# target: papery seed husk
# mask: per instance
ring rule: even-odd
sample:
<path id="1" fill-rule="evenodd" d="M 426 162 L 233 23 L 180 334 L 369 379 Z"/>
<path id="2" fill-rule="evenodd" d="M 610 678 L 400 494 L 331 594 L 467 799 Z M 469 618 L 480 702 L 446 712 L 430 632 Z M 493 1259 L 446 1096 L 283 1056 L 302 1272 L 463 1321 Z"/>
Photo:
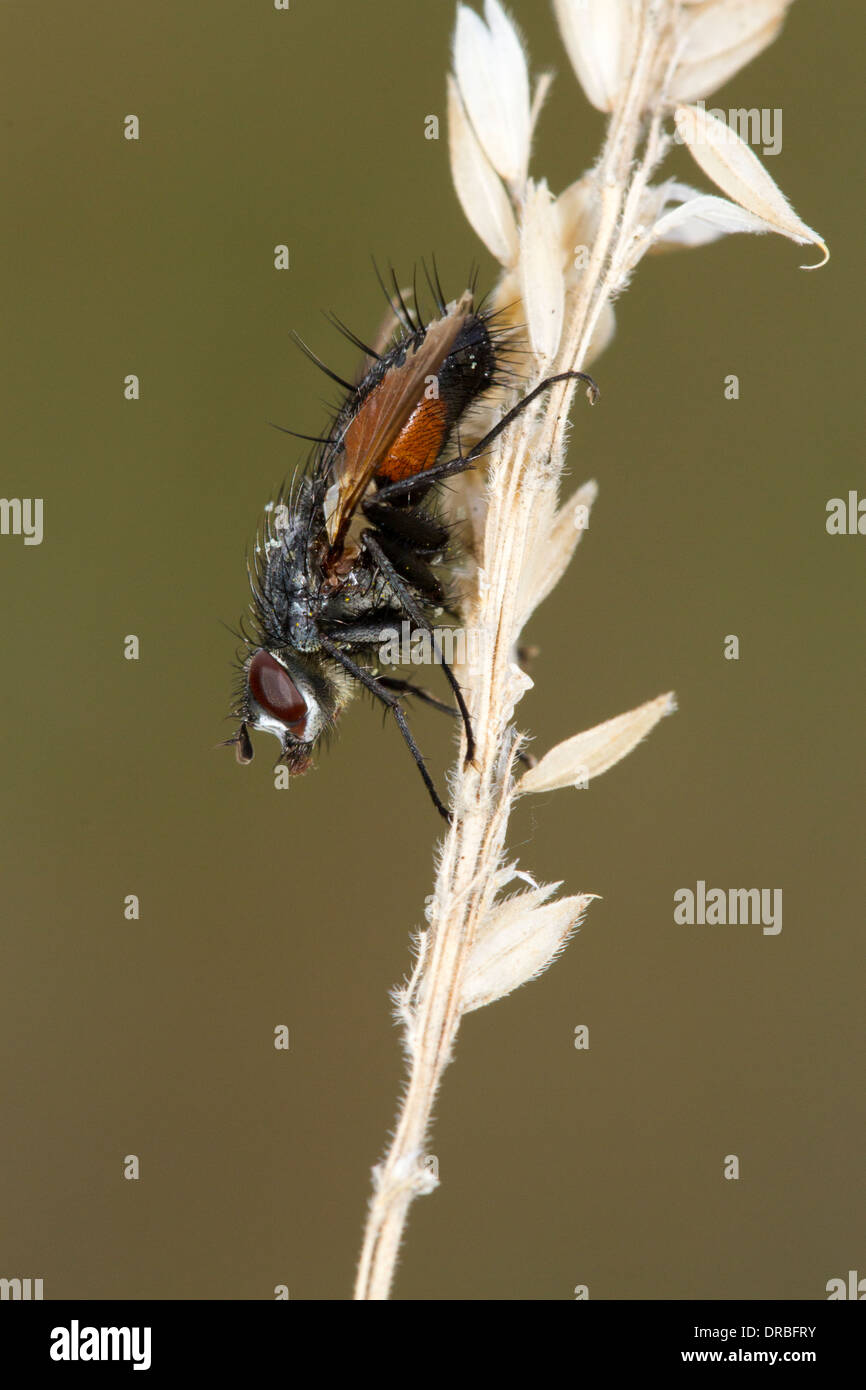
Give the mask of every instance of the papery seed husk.
<path id="1" fill-rule="evenodd" d="M 566 946 L 594 895 L 576 895 L 537 907 L 539 889 L 508 900 L 493 910 L 485 922 L 468 960 L 461 987 L 461 1010 L 468 1012 L 493 1002 L 540 975 Z"/>
<path id="2" fill-rule="evenodd" d="M 815 265 L 803 268 L 815 268 L 829 260 L 829 252 L 820 235 L 799 219 L 777 185 L 748 145 L 725 123 L 701 108 L 693 106 L 680 106 L 675 113 L 677 128 L 696 162 L 729 198 L 768 224 L 775 231 L 801 244 L 814 244 L 823 251 L 823 260 Z"/>
<path id="3" fill-rule="evenodd" d="M 584 786 L 620 761 L 640 743 L 662 718 L 674 712 L 677 706 L 673 694 L 669 692 L 634 709 L 563 741 L 545 754 L 535 766 L 523 774 L 516 786 L 516 794 L 547 792 L 567 787 Z"/>
<path id="4" fill-rule="evenodd" d="M 449 144 L 452 176 L 456 191 L 465 215 L 478 236 L 503 266 L 509 266 L 517 260 L 519 239 L 516 221 L 506 190 L 479 143 L 464 108 L 456 82 L 448 78 L 448 106 Z"/>

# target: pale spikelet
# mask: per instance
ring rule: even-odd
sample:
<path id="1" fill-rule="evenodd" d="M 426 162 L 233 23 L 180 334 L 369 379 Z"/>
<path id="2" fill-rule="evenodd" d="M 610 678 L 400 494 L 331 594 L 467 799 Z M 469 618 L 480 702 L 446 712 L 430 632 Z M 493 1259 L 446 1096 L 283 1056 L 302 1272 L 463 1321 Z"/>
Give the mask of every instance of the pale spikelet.
<path id="1" fill-rule="evenodd" d="M 555 203 L 546 183 L 543 179 L 538 183 L 530 181 L 527 188 L 521 231 L 519 281 L 528 337 L 536 356 L 543 365 L 552 361 L 559 346 L 561 336 L 565 302 L 565 282 L 561 260 L 560 228 Z"/>
<path id="2" fill-rule="evenodd" d="M 545 792 L 568 787 L 583 787 L 627 756 L 647 735 L 661 719 L 675 711 L 676 703 L 673 693 L 667 693 L 636 708 L 568 739 L 554 747 L 519 779 L 516 790 L 519 794 Z"/>
<path id="3" fill-rule="evenodd" d="M 632 0 L 554 0 L 554 8 L 564 43 L 577 76 L 589 101 L 600 110 L 608 112 L 612 110 L 633 61 L 639 8 Z"/>
<path id="4" fill-rule="evenodd" d="M 708 244 L 726 235 L 740 233 L 760 234 L 778 230 L 772 225 L 736 204 L 717 196 L 698 193 L 693 190 L 693 196 L 663 214 L 653 225 L 650 236 L 656 250 L 678 247 L 695 247 Z"/>
<path id="5" fill-rule="evenodd" d="M 801 244 L 814 244 L 823 251 L 823 260 L 814 266 L 802 267 L 812 269 L 825 264 L 829 256 L 828 248 L 820 236 L 797 217 L 784 195 L 753 152 L 734 130 L 702 108 L 683 105 L 676 110 L 675 118 L 678 131 L 696 162 L 728 197 L 766 224 L 771 229 Z"/>
<path id="6" fill-rule="evenodd" d="M 464 4 L 458 7 L 453 52 L 455 74 L 467 114 L 480 144 L 490 163 L 500 176 L 516 189 L 522 188 L 527 171 L 531 133 L 529 82 L 526 60 L 519 37 L 497 0 L 485 0 L 485 22 Z"/>
<path id="7" fill-rule="evenodd" d="M 600 200 L 596 179 L 590 174 L 585 174 L 565 189 L 558 197 L 556 204 L 564 266 L 576 277 L 583 273 L 587 258 L 586 254 L 594 242 L 598 227 L 600 211 Z"/>
<path id="8" fill-rule="evenodd" d="M 448 92 L 449 144 L 452 178 L 465 215 L 478 236 L 502 265 L 509 266 L 517 260 L 519 240 L 517 225 L 507 193 L 498 175 L 489 161 L 477 138 L 467 115 L 455 79 L 448 77 Z"/>
<path id="9" fill-rule="evenodd" d="M 478 441 L 518 398 L 550 376 L 585 368 L 614 332 L 613 304 L 647 251 L 664 246 L 696 246 L 734 232 L 771 230 L 825 248 L 819 236 L 799 220 L 751 151 L 710 116 L 684 105 L 677 114 L 681 132 L 699 165 L 726 197 L 708 195 L 671 180 L 654 181 L 673 140 L 670 111 L 685 94 L 696 99 L 748 61 L 774 36 L 787 8 L 786 0 L 553 0 L 571 62 L 591 103 L 611 115 L 602 153 L 587 173 L 574 168 L 564 192 L 554 197 L 544 179 L 527 173 L 532 131 L 549 83 L 543 78 L 530 101 L 527 58 L 516 30 L 497 0 L 486 0 L 483 19 L 462 4 L 458 12 L 449 100 L 451 162 L 455 188 L 468 220 L 504 269 L 490 299 L 498 329 L 513 347 L 520 379 L 490 398 L 461 433 L 460 445 Z M 675 706 L 671 693 L 564 740 L 518 777 L 522 742 L 513 714 L 532 681 L 516 660 L 522 627 L 567 569 L 588 523 L 597 485 L 586 482 L 561 506 L 557 499 L 570 427 L 572 459 L 586 465 L 585 403 L 566 422 L 575 385 L 561 382 L 543 391 L 486 449 L 482 467 L 451 479 L 441 505 L 466 549 L 455 568 L 453 595 L 463 626 L 480 637 L 480 660 L 454 666 L 470 710 L 477 744 L 473 762 L 459 758 L 450 778 L 452 820 L 437 857 L 437 873 L 411 979 L 394 996 L 411 1074 L 389 1152 L 378 1171 L 355 1291 L 359 1299 L 387 1298 L 409 1203 L 424 1187 L 423 1163 L 433 1105 L 464 1014 L 492 1002 L 539 974 L 562 949 L 591 899 L 585 894 L 552 899 L 558 885 L 540 885 L 505 859 L 509 814 L 519 796 L 588 784 L 631 752 Z M 577 590 L 574 612 L 600 598 Z M 529 884 L 525 892 L 507 896 L 515 875 Z M 628 872 L 629 845 L 623 843 L 624 872 Z M 564 129 L 565 147 L 580 143 Z M 702 317 L 693 330 L 711 331 Z"/>
<path id="10" fill-rule="evenodd" d="M 560 885 L 544 886 L 508 899 L 487 917 L 470 954 L 462 982 L 461 1007 L 464 1014 L 493 1002 L 540 975 L 561 952 L 579 925 L 585 910 L 595 895 L 577 895 L 541 905 Z"/>
<path id="11" fill-rule="evenodd" d="M 521 586 L 517 606 L 523 626 L 538 606 L 548 595 L 563 576 L 588 525 L 591 509 L 599 490 L 594 480 L 583 484 L 559 509 L 545 526 L 546 518 L 542 522 L 545 539 L 531 554 L 525 571 L 521 578 Z"/>
<path id="12" fill-rule="evenodd" d="M 712 0 L 687 7 L 683 15 L 683 33 L 679 59 L 670 84 L 669 95 L 673 101 L 689 102 L 708 95 L 719 87 L 769 45 L 779 32 L 791 0 Z"/>

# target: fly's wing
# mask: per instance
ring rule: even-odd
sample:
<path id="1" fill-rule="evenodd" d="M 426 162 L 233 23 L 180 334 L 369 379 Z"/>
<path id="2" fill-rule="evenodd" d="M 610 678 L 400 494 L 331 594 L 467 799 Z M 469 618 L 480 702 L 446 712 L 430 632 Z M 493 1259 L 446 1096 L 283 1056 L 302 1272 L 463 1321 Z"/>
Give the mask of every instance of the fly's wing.
<path id="1" fill-rule="evenodd" d="M 389 369 L 369 394 L 343 433 L 335 467 L 335 481 L 328 494 L 327 513 L 332 558 L 339 553 L 349 524 L 372 479 L 422 397 L 429 377 L 438 375 L 472 309 L 472 295 L 467 291 L 443 317 L 431 325 L 417 348 L 408 350 L 403 364 Z"/>

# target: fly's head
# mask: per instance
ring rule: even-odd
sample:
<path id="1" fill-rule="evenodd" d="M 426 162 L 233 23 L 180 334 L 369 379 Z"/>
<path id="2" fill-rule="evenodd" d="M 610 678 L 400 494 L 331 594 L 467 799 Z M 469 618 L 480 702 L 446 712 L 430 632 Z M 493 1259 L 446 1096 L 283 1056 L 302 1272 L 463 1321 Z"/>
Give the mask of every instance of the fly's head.
<path id="1" fill-rule="evenodd" d="M 238 761 L 244 765 L 252 760 L 254 753 L 250 730 L 270 732 L 280 741 L 281 751 L 278 761 L 284 764 L 292 775 L 305 773 L 310 767 L 315 746 L 334 716 L 336 703 L 326 674 L 315 670 L 315 658 L 300 658 L 288 649 L 270 650 L 260 647 L 253 650 L 244 662 L 241 699 L 236 712 L 241 721 L 234 743 Z"/>

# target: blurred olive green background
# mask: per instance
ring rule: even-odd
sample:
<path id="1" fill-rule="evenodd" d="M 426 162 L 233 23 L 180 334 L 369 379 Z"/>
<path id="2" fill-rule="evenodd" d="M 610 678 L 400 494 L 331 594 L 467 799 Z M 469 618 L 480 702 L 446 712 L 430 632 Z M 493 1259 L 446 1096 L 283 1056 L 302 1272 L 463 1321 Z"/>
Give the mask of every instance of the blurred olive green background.
<path id="1" fill-rule="evenodd" d="M 244 557 L 264 503 L 306 451 L 266 422 L 317 433 L 330 386 L 290 343 L 294 328 L 343 374 L 354 370 L 354 352 L 320 317 L 329 308 L 369 337 L 383 313 L 370 254 L 408 279 L 415 261 L 434 250 L 450 294 L 478 258 L 485 288 L 496 269 L 463 219 L 450 184 L 443 99 L 454 4 L 252 3 L 7 3 L 0 12 L 4 164 L 3 496 L 44 497 L 45 543 L 0 538 L 4 608 L 1 1276 L 42 1277 L 49 1297 L 268 1299 L 282 1282 L 296 1299 L 349 1295 L 373 1163 L 382 1151 L 404 1070 L 387 991 L 408 970 L 408 932 L 421 924 L 438 824 L 396 730 L 360 701 L 312 776 L 275 793 L 269 739 L 246 770 L 225 750 L 235 625 L 247 602 Z M 862 181 L 855 169 L 857 6 L 796 4 L 780 40 L 707 104 L 783 108 L 783 152 L 766 166 L 834 253 L 826 270 L 801 272 L 818 253 L 775 237 L 748 238 L 645 261 L 618 309 L 618 336 L 595 366 L 604 401 L 577 412 L 569 463 L 573 483 L 595 476 L 601 495 L 574 566 L 526 633 L 542 650 L 521 715 L 539 749 L 670 688 L 681 706 L 639 751 L 593 786 L 520 805 L 510 843 L 525 870 L 601 896 L 562 959 L 538 982 L 466 1021 L 439 1103 L 433 1143 L 443 1186 L 415 1207 L 394 1295 L 402 1299 L 567 1299 L 584 1282 L 594 1298 L 822 1299 L 827 1279 L 866 1267 L 863 1222 L 863 537 L 827 537 L 825 502 L 864 485 L 861 446 Z M 514 2 L 535 70 L 558 70 L 532 166 L 560 190 L 595 158 L 604 120 L 583 101 L 545 5 Z M 701 878 L 711 886 L 783 888 L 784 928 L 675 926 L 672 894 Z M 413 723 L 441 781 L 452 747 L 446 722 L 419 709 Z M 140 1155 L 141 1181 L 122 1180 L 123 1157 Z M 702 184 L 680 149 L 667 168 Z M 141 401 L 123 400 L 125 374 L 140 375 Z M 274 1026 L 291 1028 L 291 1052 L 273 1051 Z M 723 1181 L 724 1156 L 740 1156 L 741 1181 Z M 273 246 L 290 246 L 291 270 L 273 269 Z M 722 659 L 726 634 L 740 635 L 740 661 Z M 140 895 L 141 921 L 123 920 L 128 893 Z M 142 122 L 137 144 L 121 136 L 127 113 Z M 740 401 L 724 401 L 726 374 L 740 376 Z M 424 140 L 424 117 L 441 117 L 440 141 Z M 122 659 L 128 633 L 140 637 L 141 660 Z M 573 1049 L 576 1025 L 589 1025 L 590 1051 Z"/>

